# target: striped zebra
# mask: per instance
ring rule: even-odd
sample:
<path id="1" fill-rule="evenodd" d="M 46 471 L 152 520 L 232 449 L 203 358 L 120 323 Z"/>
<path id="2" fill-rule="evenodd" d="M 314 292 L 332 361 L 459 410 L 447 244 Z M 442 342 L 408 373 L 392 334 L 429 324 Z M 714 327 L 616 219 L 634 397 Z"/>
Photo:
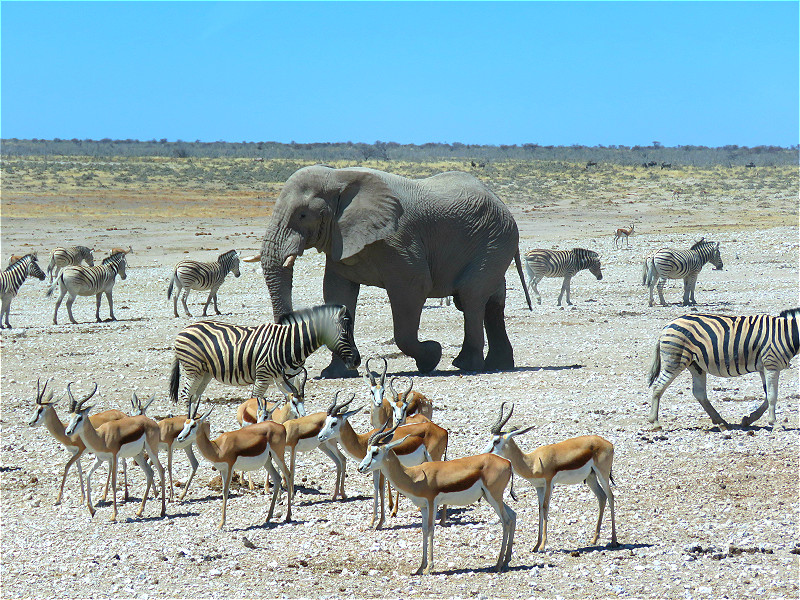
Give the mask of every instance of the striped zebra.
<path id="1" fill-rule="evenodd" d="M 49 283 L 53 283 L 53 278 L 58 276 L 59 272 L 63 267 L 70 266 L 79 266 L 84 259 L 88 266 L 94 266 L 93 252 L 90 248 L 83 246 L 73 246 L 71 247 L 57 247 L 51 252 L 51 256 L 47 271 L 49 278 Z"/>
<path id="2" fill-rule="evenodd" d="M 182 288 L 184 290 L 182 302 L 186 315 L 191 317 L 187 304 L 188 293 L 193 289 L 200 290 L 210 290 L 208 297 L 203 310 L 203 317 L 207 316 L 207 309 L 213 298 L 214 308 L 217 315 L 221 314 L 217 305 L 217 292 L 229 272 L 232 272 L 237 279 L 240 275 L 239 262 L 240 254 L 235 250 L 231 250 L 219 255 L 215 262 L 201 262 L 193 260 L 183 260 L 177 264 L 167 292 L 168 298 L 172 297 L 173 288 L 177 286 L 174 299 L 174 316 L 179 317 L 177 308 L 178 298 Z"/>
<path id="3" fill-rule="evenodd" d="M 643 269 L 643 285 L 649 286 L 649 307 L 654 305 L 653 290 L 657 283 L 659 298 L 662 306 L 667 306 L 662 292 L 667 279 L 684 279 L 684 285 L 683 306 L 695 305 L 695 287 L 698 275 L 705 264 L 710 261 L 716 270 L 722 270 L 723 266 L 719 248 L 720 244 L 701 239 L 688 250 L 682 251 L 663 248 L 652 253 L 645 258 Z"/>
<path id="4" fill-rule="evenodd" d="M 116 320 L 113 311 L 112 291 L 118 273 L 122 280 L 126 279 L 126 254 L 130 251 L 116 252 L 108 257 L 104 258 L 100 266 L 72 266 L 64 268 L 47 291 L 45 296 L 50 297 L 57 286 L 60 286 L 60 295 L 56 303 L 52 322 L 57 325 L 57 313 L 64 296 L 69 293 L 66 305 L 70 320 L 73 324 L 77 323 L 73 317 L 72 306 L 77 296 L 96 296 L 96 320 L 100 323 L 100 307 L 102 294 L 105 293 L 109 307 L 111 322 Z"/>
<path id="5" fill-rule="evenodd" d="M 746 316 L 733 316 L 713 314 L 690 314 L 673 320 L 662 331 L 656 345 L 648 385 L 654 385 L 649 420 L 659 430 L 658 414 L 660 398 L 665 390 L 680 372 L 689 367 L 693 379 L 692 392 L 714 422 L 724 429 L 728 426 L 708 401 L 706 390 L 706 377 L 708 373 L 721 377 L 734 377 L 758 371 L 761 377 L 765 396 L 764 402 L 741 422 L 745 426 L 753 424 L 769 406 L 768 423 L 773 426 L 776 421 L 775 411 L 780 371 L 789 367 L 790 360 L 800 352 L 800 332 L 798 328 L 799 308 L 782 311 L 779 316 L 762 315 Z"/>
<path id="6" fill-rule="evenodd" d="M 530 286 L 537 297 L 537 302 L 541 305 L 541 297 L 537 285 L 543 277 L 563 277 L 561 292 L 558 299 L 559 307 L 565 292 L 567 305 L 571 305 L 570 296 L 570 279 L 581 270 L 588 269 L 598 280 L 602 280 L 601 263 L 597 252 L 581 248 L 575 248 L 571 250 L 556 251 L 544 249 L 533 249 L 525 253 L 525 264 Z"/>
<path id="7" fill-rule="evenodd" d="M 6 328 L 11 329 L 9 318 L 10 308 L 12 300 L 17 294 L 21 286 L 29 275 L 44 281 L 45 276 L 38 264 L 36 253 L 31 253 L 23 256 L 13 263 L 4 271 L 0 275 L 0 299 L 1 303 L 0 314 L 0 329 Z"/>
<path id="8" fill-rule="evenodd" d="M 360 356 L 353 338 L 353 320 L 346 307 L 339 305 L 323 305 L 283 315 L 277 324 L 271 323 L 254 326 L 240 326 L 209 321 L 200 322 L 190 325 L 178 333 L 175 342 L 175 353 L 170 382 L 170 398 L 185 404 L 190 397 L 201 395 L 212 378 L 228 385 L 253 385 L 252 396 L 264 397 L 271 380 L 280 378 L 284 369 L 291 374 L 298 373 L 308 356 L 325 344 L 350 369 L 356 369 L 360 363 Z M 181 366 L 184 374 L 183 386 L 179 385 Z"/>

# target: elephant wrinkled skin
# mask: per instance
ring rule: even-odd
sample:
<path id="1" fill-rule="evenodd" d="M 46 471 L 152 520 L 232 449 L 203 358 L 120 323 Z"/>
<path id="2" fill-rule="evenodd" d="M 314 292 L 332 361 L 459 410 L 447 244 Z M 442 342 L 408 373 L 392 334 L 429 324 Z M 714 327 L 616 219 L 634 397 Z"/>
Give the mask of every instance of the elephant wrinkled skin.
<path id="1" fill-rule="evenodd" d="M 460 369 L 474 371 L 514 368 L 514 357 L 504 324 L 505 273 L 512 259 L 516 260 L 519 277 L 523 278 L 518 248 L 519 235 L 516 223 L 508 208 L 480 180 L 463 172 L 448 172 L 416 180 L 366 168 L 335 169 L 319 165 L 299 169 L 286 182 L 277 202 L 263 241 L 261 259 L 276 321 L 292 309 L 293 262 L 309 247 L 327 254 L 322 293 L 325 303 L 345 304 L 354 317 L 360 284 L 381 287 L 387 291 L 392 309 L 395 341 L 400 350 L 415 359 L 420 372 L 431 372 L 441 360 L 441 345 L 435 341 L 417 339 L 421 312 L 427 298 L 453 296 L 456 307 L 464 313 L 464 342 L 453 364 Z M 335 358 L 322 373 L 323 377 L 348 376 L 345 366 Z M 484 326 L 489 348 L 484 360 Z"/>

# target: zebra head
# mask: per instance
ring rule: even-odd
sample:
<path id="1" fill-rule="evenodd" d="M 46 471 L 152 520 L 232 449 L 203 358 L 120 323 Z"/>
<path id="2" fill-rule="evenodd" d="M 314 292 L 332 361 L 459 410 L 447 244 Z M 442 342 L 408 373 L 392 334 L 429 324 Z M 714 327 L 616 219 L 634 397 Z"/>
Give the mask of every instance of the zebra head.
<path id="1" fill-rule="evenodd" d="M 78 246 L 77 249 L 79 250 L 81 259 L 85 261 L 89 266 L 94 266 L 93 250 L 87 247 L 83 246 Z"/>
<path id="2" fill-rule="evenodd" d="M 240 255 L 238 251 L 234 250 L 230 250 L 222 254 L 218 257 L 218 261 L 223 264 L 227 263 L 229 266 L 229 272 L 233 273 L 236 278 L 240 277 Z"/>
<path id="3" fill-rule="evenodd" d="M 714 270 L 723 270 L 723 261 L 722 261 L 719 247 L 720 243 L 719 242 L 705 241 L 704 236 L 701 239 L 693 244 L 690 249 L 698 252 L 707 262 L 711 262 L 714 267 Z"/>
<path id="4" fill-rule="evenodd" d="M 372 395 L 372 402 L 375 407 L 380 407 L 383 401 L 385 390 L 385 383 L 388 367 L 388 363 L 386 359 L 382 357 L 383 365 L 383 369 L 381 373 L 373 373 L 369 367 L 369 362 L 375 357 L 369 357 L 366 362 L 366 371 L 364 375 L 365 381 L 370 388 L 370 391 Z M 379 375 L 379 381 L 375 378 Z"/>
<path id="5" fill-rule="evenodd" d="M 342 305 L 338 309 L 333 316 L 333 319 L 336 330 L 336 338 L 332 345 L 326 344 L 333 353 L 335 355 L 343 361 L 348 369 L 357 369 L 361 362 L 360 354 L 356 346 L 354 339 L 354 324 L 353 319 L 346 307 Z"/>
<path id="6" fill-rule="evenodd" d="M 38 265 L 36 253 L 33 254 L 29 254 L 30 260 L 28 267 L 28 274 L 41 280 L 45 280 L 45 274 Z"/>

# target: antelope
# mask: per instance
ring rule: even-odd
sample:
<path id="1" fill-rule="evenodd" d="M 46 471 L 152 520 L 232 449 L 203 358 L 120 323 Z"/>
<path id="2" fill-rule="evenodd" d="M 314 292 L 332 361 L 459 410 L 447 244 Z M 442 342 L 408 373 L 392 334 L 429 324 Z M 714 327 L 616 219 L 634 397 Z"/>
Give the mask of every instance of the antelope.
<path id="1" fill-rule="evenodd" d="M 226 510 L 233 470 L 250 471 L 266 467 L 273 483 L 273 493 L 268 513 L 265 522 L 269 522 L 272 517 L 280 488 L 280 476 L 271 461 L 276 461 L 286 481 L 290 481 L 284 458 L 286 439 L 286 431 L 283 425 L 270 421 L 250 425 L 222 434 L 213 440 L 209 438 L 210 428 L 207 420 L 213 409 L 213 405 L 203 416 L 197 417 L 200 400 L 199 395 L 192 409 L 192 396 L 189 400 L 189 411 L 182 430 L 176 439 L 180 443 L 191 441 L 196 444 L 202 455 L 220 472 L 223 488 L 221 518 L 218 528 L 223 529 L 226 519 Z M 291 521 L 291 505 L 293 493 L 291 487 L 288 490 L 286 522 Z"/>
<path id="2" fill-rule="evenodd" d="M 393 399 L 393 414 L 394 422 L 401 425 L 406 424 L 427 422 L 431 420 L 433 408 L 431 401 L 419 392 L 412 392 L 413 380 L 409 377 L 409 385 L 407 389 L 403 390 L 399 393 L 395 392 L 393 385 L 400 377 L 393 377 L 390 381 L 389 387 L 391 395 Z"/>
<path id="3" fill-rule="evenodd" d="M 154 421 L 143 415 L 133 416 L 107 422 L 95 428 L 87 414 L 93 406 L 83 406 L 97 391 L 97 383 L 94 390 L 74 406 L 65 433 L 69 435 L 78 435 L 89 450 L 95 454 L 96 459 L 94 465 L 87 475 L 87 502 L 90 514 L 94 516 L 95 510 L 91 500 L 91 475 L 104 462 L 110 462 L 112 482 L 113 506 L 111 521 L 116 521 L 117 513 L 116 492 L 118 460 L 131 457 L 145 473 L 148 482 L 137 515 L 142 516 L 153 481 L 153 472 L 145 457 L 145 451 L 159 472 L 162 504 L 160 516 L 165 516 L 166 510 L 164 469 L 159 460 L 158 453 L 160 438 L 158 426 Z M 66 388 L 71 397 L 70 383 Z"/>
<path id="4" fill-rule="evenodd" d="M 306 415 L 304 404 L 305 398 L 304 394 L 308 373 L 305 367 L 301 367 L 301 371 L 294 377 L 296 386 L 291 383 L 287 377 L 285 368 L 281 373 L 283 382 L 278 381 L 277 377 L 274 381 L 284 396 L 284 405 L 279 407 L 277 403 L 267 406 L 274 411 L 270 419 L 278 423 Z M 236 418 L 240 426 L 258 422 L 258 403 L 256 397 L 252 397 L 238 406 Z M 283 387 L 279 384 L 283 383 Z"/>
<path id="5" fill-rule="evenodd" d="M 69 471 L 76 462 L 81 486 L 81 502 L 85 501 L 84 477 L 80 459 L 86 447 L 79 436 L 66 436 L 64 423 L 60 421 L 55 410 L 55 406 L 60 400 L 52 401 L 53 394 L 52 389 L 45 400 L 44 396 L 49 380 L 45 382 L 44 387 L 40 389 L 40 381 L 37 379 L 37 394 L 35 402 L 35 410 L 29 422 L 30 427 L 37 427 L 43 424 L 53 437 L 63 445 L 72 455 L 66 464 L 55 505 L 59 505 L 62 500 L 65 482 Z M 106 422 L 127 417 L 125 413 L 115 409 L 101 412 L 90 417 L 92 424 L 97 427 Z M 102 500 L 106 500 L 111 474 L 110 469 L 109 474 Z M 125 474 L 125 491 L 124 500 L 128 497 L 126 469 L 123 461 L 123 466 Z M 74 408 L 76 401 L 71 396 L 70 405 L 70 413 Z"/>
<path id="6" fill-rule="evenodd" d="M 370 371 L 369 364 L 371 358 L 367 360 L 364 379 L 370 389 L 372 396 L 370 415 L 370 421 L 373 428 L 379 428 L 389 419 L 398 419 L 402 409 L 403 400 L 392 386 L 393 382 L 400 378 L 396 377 L 389 381 L 390 392 L 389 401 L 384 397 L 386 388 L 385 384 L 388 367 L 388 363 L 385 358 L 381 358 L 384 364 L 383 371 L 377 374 Z M 406 414 L 410 416 L 421 415 L 425 420 L 429 420 L 432 415 L 432 404 L 425 396 L 414 391 L 410 398 Z M 407 398 L 413 386 L 412 380 L 407 391 L 403 391 L 403 398 Z M 409 417 L 408 423 L 424 421 L 423 419 Z M 379 379 L 375 379 L 378 374 Z"/>
<path id="7" fill-rule="evenodd" d="M 199 463 L 192 449 L 192 442 L 187 442 L 180 443 L 175 440 L 182 430 L 187 416 L 170 416 L 157 421 L 160 434 L 159 450 L 165 450 L 167 454 L 167 469 L 169 480 L 169 503 L 174 502 L 174 490 L 172 464 L 173 451 L 177 449 L 183 449 L 191 466 L 191 472 L 178 501 L 183 502 L 198 467 Z M 155 393 L 143 407 L 134 391 L 131 401 L 134 413 L 144 415 L 146 410 L 155 398 Z M 187 405 L 187 415 L 189 409 Z"/>
<path id="8" fill-rule="evenodd" d="M 512 438 L 530 431 L 534 427 L 522 428 L 504 433 L 502 429 L 513 413 L 513 403 L 507 416 L 503 417 L 505 402 L 500 406 L 500 416 L 491 429 L 492 439 L 485 451 L 498 455 L 510 461 L 515 473 L 526 479 L 535 487 L 538 497 L 539 519 L 539 532 L 534 551 L 544 551 L 547 538 L 548 513 L 553 484 L 575 485 L 585 482 L 598 499 L 599 513 L 594 536 L 591 543 L 595 544 L 598 540 L 606 502 L 608 499 L 611 515 L 612 538 L 610 547 L 618 547 L 615 525 L 614 497 L 609 484 L 614 482 L 611 474 L 614 449 L 613 445 L 602 437 L 591 435 L 577 437 L 541 447 L 529 453 L 523 453 Z"/>
<path id="9" fill-rule="evenodd" d="M 332 499 L 335 500 L 338 496 L 345 500 L 344 486 L 346 458 L 338 448 L 334 440 L 320 441 L 318 436 L 325 424 L 327 416 L 327 412 L 318 412 L 288 420 L 282 423 L 286 430 L 286 445 L 290 450 L 290 461 L 289 472 L 292 478 L 286 482 L 286 487 L 294 492 L 295 461 L 297 452 L 309 452 L 318 449 L 331 459 L 336 467 L 336 478 L 335 487 Z M 266 405 L 259 411 L 259 421 L 267 420 Z M 334 397 L 334 406 L 337 401 L 339 390 Z M 287 385 L 292 385 L 286 380 Z"/>
<path id="10" fill-rule="evenodd" d="M 403 464 L 409 466 L 432 460 L 440 460 L 446 453 L 449 432 L 431 422 L 403 425 L 396 436 L 406 436 L 406 442 L 395 449 Z M 355 460 L 360 461 L 366 456 L 370 437 L 377 429 L 364 434 L 357 434 L 347 420 L 352 416 L 361 411 L 363 407 L 345 413 L 344 409 L 353 401 L 354 396 L 346 402 L 338 405 L 336 396 L 328 409 L 324 426 L 318 436 L 320 442 L 336 440 L 345 452 Z M 385 520 L 384 507 L 384 493 L 381 473 L 375 472 L 373 476 L 373 516 L 370 526 L 380 530 Z M 446 507 L 442 509 L 441 522 L 443 525 L 446 518 Z M 380 499 L 380 517 L 378 518 L 378 503 Z M 388 424 L 388 419 L 384 426 Z"/>
<path id="11" fill-rule="evenodd" d="M 635 224 L 632 223 L 630 228 L 618 228 L 614 235 L 614 243 L 615 247 L 617 247 L 619 240 L 623 238 L 623 235 L 626 242 L 626 248 L 629 244 L 629 238 L 634 232 L 634 228 Z"/>
<path id="12" fill-rule="evenodd" d="M 512 467 L 508 460 L 489 453 L 446 461 L 425 462 L 415 466 L 405 466 L 396 453 L 396 449 L 402 446 L 410 436 L 397 439 L 398 424 L 384 434 L 385 427 L 372 434 L 368 440 L 366 453 L 358 468 L 360 473 L 381 472 L 420 509 L 422 518 L 423 550 L 422 562 L 415 574 L 430 574 L 433 568 L 433 539 L 436 509 L 439 504 L 458 505 L 469 505 L 484 497 L 501 519 L 503 533 L 500 553 L 495 567 L 498 572 L 507 568 L 511 558 L 516 521 L 516 513 L 502 500 L 505 490 L 512 476 Z"/>

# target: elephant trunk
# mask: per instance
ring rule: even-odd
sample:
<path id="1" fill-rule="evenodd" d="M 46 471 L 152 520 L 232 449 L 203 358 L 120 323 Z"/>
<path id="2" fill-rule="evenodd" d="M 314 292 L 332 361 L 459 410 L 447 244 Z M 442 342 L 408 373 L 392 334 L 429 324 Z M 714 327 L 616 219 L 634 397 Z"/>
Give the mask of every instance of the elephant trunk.
<path id="1" fill-rule="evenodd" d="M 297 255 L 302 254 L 303 249 L 301 236 L 293 232 L 287 233 L 276 227 L 270 227 L 266 232 L 262 246 L 261 260 L 265 281 L 271 298 L 274 322 L 278 322 L 282 316 L 293 311 L 292 297 L 293 271 L 294 261 Z"/>

